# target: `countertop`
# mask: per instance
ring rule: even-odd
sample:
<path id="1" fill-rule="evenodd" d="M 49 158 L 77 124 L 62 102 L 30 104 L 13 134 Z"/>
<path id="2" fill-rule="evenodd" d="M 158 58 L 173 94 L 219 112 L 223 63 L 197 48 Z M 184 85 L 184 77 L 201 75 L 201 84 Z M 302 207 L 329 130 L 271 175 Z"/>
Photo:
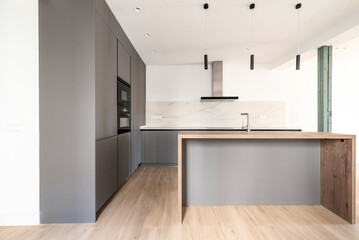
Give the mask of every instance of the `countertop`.
<path id="1" fill-rule="evenodd" d="M 244 129 L 237 127 L 159 127 L 141 126 L 141 131 L 246 131 L 248 130 Z M 252 128 L 251 131 L 294 131 L 299 132 L 303 130 L 296 128 L 295 128 Z"/>
<path id="2" fill-rule="evenodd" d="M 327 133 L 319 132 L 306 132 L 284 131 L 253 131 L 249 132 L 241 131 L 242 132 L 236 131 L 182 131 L 178 133 L 178 137 L 182 139 L 346 139 L 355 140 L 356 136 L 348 134 Z"/>

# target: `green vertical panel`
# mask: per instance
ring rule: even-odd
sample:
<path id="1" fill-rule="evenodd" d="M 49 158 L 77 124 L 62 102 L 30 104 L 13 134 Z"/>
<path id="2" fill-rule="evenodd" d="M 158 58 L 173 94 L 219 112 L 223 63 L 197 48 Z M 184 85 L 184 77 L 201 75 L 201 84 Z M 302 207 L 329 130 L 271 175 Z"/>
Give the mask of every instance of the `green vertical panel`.
<path id="1" fill-rule="evenodd" d="M 324 46 L 318 49 L 318 132 L 332 132 L 332 46 Z"/>
<path id="2" fill-rule="evenodd" d="M 324 58 L 325 52 L 323 47 L 319 49 L 318 50 L 318 131 L 323 132 L 325 127 L 324 120 L 324 110 L 325 108 L 324 103 L 325 105 L 324 96 L 324 62 L 325 56 Z"/>

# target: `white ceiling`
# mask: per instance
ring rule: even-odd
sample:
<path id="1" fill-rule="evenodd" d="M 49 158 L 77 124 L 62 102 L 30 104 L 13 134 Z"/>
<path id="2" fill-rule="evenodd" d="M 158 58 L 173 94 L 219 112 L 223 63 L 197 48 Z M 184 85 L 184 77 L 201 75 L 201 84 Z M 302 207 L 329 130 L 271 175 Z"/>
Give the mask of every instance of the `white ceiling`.
<path id="1" fill-rule="evenodd" d="M 203 62 L 204 47 L 207 49 L 210 61 L 219 60 L 244 63 L 248 63 L 250 53 L 247 48 L 253 49 L 256 64 L 271 64 L 274 68 L 294 58 L 297 53 L 297 11 L 294 6 L 300 1 L 286 0 L 259 0 L 255 1 L 239 0 L 106 0 L 130 40 L 144 61 L 148 65 L 191 64 L 197 64 Z M 301 53 L 315 49 L 328 42 L 335 37 L 359 25 L 359 0 L 301 0 L 302 8 L 300 12 L 301 24 L 300 39 Z M 251 45 L 251 12 L 248 5 L 253 2 L 257 5 L 254 11 L 254 43 Z M 202 5 L 207 1 L 211 7 L 207 10 L 208 22 L 208 29 L 206 35 L 205 26 L 205 13 Z M 352 36 L 355 31 L 351 31 L 347 36 L 340 38 L 340 42 L 358 36 Z M 141 8 L 140 14 L 134 11 L 135 6 Z M 145 37 L 145 33 L 150 33 L 151 37 Z"/>

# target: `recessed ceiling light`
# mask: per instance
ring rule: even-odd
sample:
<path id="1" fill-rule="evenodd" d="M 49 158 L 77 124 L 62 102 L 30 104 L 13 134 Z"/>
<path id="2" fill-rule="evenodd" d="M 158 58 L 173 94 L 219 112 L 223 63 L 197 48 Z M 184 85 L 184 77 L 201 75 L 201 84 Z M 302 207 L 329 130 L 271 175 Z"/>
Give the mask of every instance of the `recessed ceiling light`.
<path id="1" fill-rule="evenodd" d="M 149 38 L 151 36 L 148 32 L 147 34 L 146 32 L 145 37 Z"/>
<path id="2" fill-rule="evenodd" d="M 157 53 L 157 51 L 155 50 L 150 51 L 153 53 Z"/>
<path id="3" fill-rule="evenodd" d="M 133 9 L 135 10 L 134 11 L 139 13 L 140 11 L 141 13 L 141 8 L 137 7 Z"/>

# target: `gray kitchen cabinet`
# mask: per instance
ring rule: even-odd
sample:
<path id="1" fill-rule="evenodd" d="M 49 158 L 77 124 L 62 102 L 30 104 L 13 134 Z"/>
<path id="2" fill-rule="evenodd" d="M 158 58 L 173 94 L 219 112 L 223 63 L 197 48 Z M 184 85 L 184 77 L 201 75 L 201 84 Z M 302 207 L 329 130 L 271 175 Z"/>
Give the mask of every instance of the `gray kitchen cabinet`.
<path id="1" fill-rule="evenodd" d="M 145 125 L 146 123 L 146 66 L 144 65 L 140 65 L 139 87 L 139 119 L 140 125 Z"/>
<path id="2" fill-rule="evenodd" d="M 140 131 L 138 130 L 133 130 L 135 129 L 131 130 L 131 144 L 130 167 L 130 174 L 134 173 L 134 172 L 138 167 L 141 162 L 140 160 L 141 142 L 140 135 Z"/>
<path id="3" fill-rule="evenodd" d="M 157 163 L 158 154 L 158 150 L 157 149 L 158 145 L 157 140 L 158 140 L 157 135 L 158 137 L 158 131 L 143 131 L 142 133 L 144 141 L 144 159 L 143 157 L 144 163 Z"/>
<path id="4" fill-rule="evenodd" d="M 118 58 L 117 65 L 117 73 L 119 77 L 128 83 L 131 84 L 131 57 L 127 50 L 125 48 L 119 40 L 118 43 L 118 53 L 117 60 Z"/>
<path id="5" fill-rule="evenodd" d="M 158 148 L 158 155 L 157 162 L 160 163 L 176 164 L 178 156 L 177 155 L 178 141 L 177 136 L 178 138 L 178 132 L 176 131 L 159 131 L 157 136 L 158 140 L 157 141 L 158 145 L 157 150 Z"/>
<path id="6" fill-rule="evenodd" d="M 145 141 L 143 132 L 140 129 L 140 142 L 141 140 L 140 149 L 140 155 L 141 163 L 144 163 L 145 161 Z"/>
<path id="7" fill-rule="evenodd" d="M 118 135 L 118 151 L 117 158 L 118 164 L 117 162 L 118 168 L 118 187 L 123 184 L 130 174 L 130 143 L 131 133 L 126 133 Z"/>
<path id="8" fill-rule="evenodd" d="M 96 141 L 96 211 L 98 211 L 109 199 L 117 189 L 118 185 L 117 166 L 117 136 L 112 137 Z"/>
<path id="9" fill-rule="evenodd" d="M 141 162 L 140 157 L 141 146 L 140 131 L 140 127 L 139 104 L 139 97 L 140 93 L 139 89 L 140 75 L 140 69 L 138 63 L 131 57 L 131 154 L 130 171 L 131 175 L 137 168 L 140 162 Z"/>
<path id="10" fill-rule="evenodd" d="M 178 131 L 142 131 L 144 146 L 144 163 L 148 163 L 153 164 L 153 163 L 164 164 L 177 164 L 177 154 L 178 142 L 177 138 L 178 134 Z"/>
<path id="11" fill-rule="evenodd" d="M 117 75 L 131 83 L 131 59 L 140 66 L 141 79 L 145 80 L 143 72 L 146 66 L 121 27 L 105 0 L 86 0 L 79 1 L 65 0 L 60 1 L 39 1 L 39 29 L 41 33 L 39 39 L 40 57 L 39 61 L 40 123 L 40 150 L 39 154 L 40 174 L 40 223 L 94 223 L 96 219 L 96 211 L 106 202 L 118 183 L 117 170 L 117 133 Z M 133 126 L 138 139 L 140 121 L 136 122 Z M 145 91 L 142 85 L 141 90 L 136 91 L 137 97 Z M 135 111 L 132 116 L 136 119 L 139 113 Z M 136 164 L 141 160 L 138 153 Z M 139 151 L 138 145 L 133 151 Z"/>
<path id="12" fill-rule="evenodd" d="M 96 12 L 96 35 L 95 33 L 96 58 L 95 64 L 96 76 L 96 140 L 117 135 L 117 63 L 117 56 L 116 52 L 117 44 L 117 39 L 116 37 L 102 19 L 100 15 Z"/>
<path id="13" fill-rule="evenodd" d="M 141 159 L 141 132 L 139 128 L 137 131 L 136 129 L 136 142 L 137 144 L 136 149 L 137 153 L 136 164 L 135 162 L 136 166 L 136 170 L 137 168 L 140 164 L 142 162 Z"/>

